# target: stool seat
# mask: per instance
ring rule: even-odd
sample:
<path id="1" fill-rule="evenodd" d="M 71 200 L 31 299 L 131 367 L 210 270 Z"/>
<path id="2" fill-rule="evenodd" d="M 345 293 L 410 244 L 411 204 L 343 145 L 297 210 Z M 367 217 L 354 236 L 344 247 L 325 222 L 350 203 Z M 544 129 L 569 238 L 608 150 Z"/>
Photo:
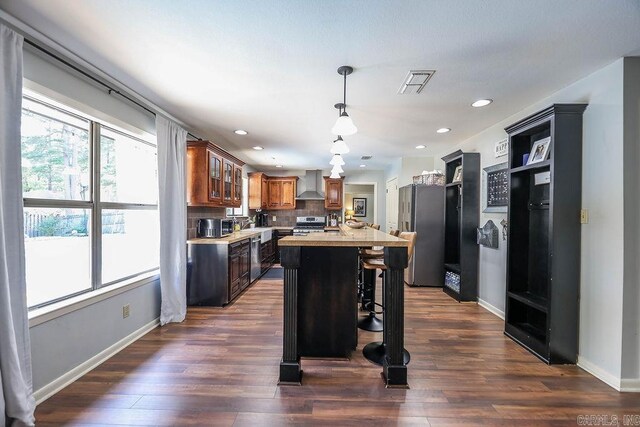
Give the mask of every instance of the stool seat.
<path id="1" fill-rule="evenodd" d="M 361 258 L 380 258 L 384 256 L 384 251 L 382 250 L 370 249 L 363 249 L 361 250 L 360 250 L 359 254 Z"/>
<path id="2" fill-rule="evenodd" d="M 385 270 L 387 269 L 387 267 L 384 263 L 384 259 L 375 258 L 371 258 L 373 259 L 369 259 L 363 260 L 362 264 L 364 269 L 370 270 L 374 270 L 378 269 Z"/>

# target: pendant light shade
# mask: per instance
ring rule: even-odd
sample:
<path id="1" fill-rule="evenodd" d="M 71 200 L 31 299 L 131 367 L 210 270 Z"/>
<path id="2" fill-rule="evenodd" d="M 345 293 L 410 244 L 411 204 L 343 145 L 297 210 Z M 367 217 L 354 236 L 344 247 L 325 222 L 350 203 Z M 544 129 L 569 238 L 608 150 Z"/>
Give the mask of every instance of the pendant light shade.
<path id="1" fill-rule="evenodd" d="M 340 116 L 337 120 L 332 129 L 332 133 L 336 135 L 342 135 L 346 136 L 355 134 L 357 132 L 357 128 L 354 124 L 352 120 L 346 112 L 342 112 Z"/>
<path id="2" fill-rule="evenodd" d="M 349 152 L 349 148 L 344 141 L 341 136 L 338 136 L 338 137 L 333 143 L 332 147 L 330 151 L 331 154 L 345 154 Z"/>
<path id="3" fill-rule="evenodd" d="M 329 164 L 332 165 L 339 165 L 341 166 L 345 164 L 345 163 L 340 154 L 334 154 Z"/>
<path id="4" fill-rule="evenodd" d="M 333 175 L 334 172 L 340 174 L 338 173 L 343 173 L 344 171 L 340 165 L 334 165 L 331 171 Z"/>
<path id="5" fill-rule="evenodd" d="M 340 176 L 337 172 L 333 172 L 332 170 L 330 177 L 332 179 L 336 179 L 340 178 Z"/>

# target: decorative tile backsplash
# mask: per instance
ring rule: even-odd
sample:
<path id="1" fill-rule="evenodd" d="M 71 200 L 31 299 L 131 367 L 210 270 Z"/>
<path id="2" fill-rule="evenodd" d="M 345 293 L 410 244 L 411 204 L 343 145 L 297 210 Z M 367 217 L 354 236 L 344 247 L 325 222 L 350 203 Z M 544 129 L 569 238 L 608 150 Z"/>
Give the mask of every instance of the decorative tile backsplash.
<path id="1" fill-rule="evenodd" d="M 225 208 L 192 207 L 187 207 L 187 239 L 192 239 L 196 237 L 197 220 L 201 218 L 224 218 L 226 214 Z"/>
<path id="2" fill-rule="evenodd" d="M 333 213 L 340 214 L 340 210 L 327 210 L 325 209 L 323 200 L 298 200 L 296 203 L 296 209 L 292 210 L 272 210 L 274 211 L 265 210 L 269 215 L 269 226 L 294 226 L 296 221 L 296 217 L 301 216 L 325 216 Z M 250 216 L 254 216 L 256 212 L 254 210 L 250 210 Z M 273 222 L 273 216 L 276 215 L 276 223 Z"/>
<path id="3" fill-rule="evenodd" d="M 323 200 L 297 200 L 295 210 L 275 210 L 271 211 L 265 210 L 269 215 L 269 226 L 294 226 L 298 216 L 324 216 L 332 214 L 340 214 L 340 210 L 325 210 Z M 194 207 L 187 207 L 187 238 L 192 239 L 196 237 L 197 220 L 201 218 L 226 218 L 226 208 Z M 253 216 L 257 213 L 254 210 L 250 210 L 248 215 Z M 274 214 L 276 217 L 276 223 L 272 222 Z"/>

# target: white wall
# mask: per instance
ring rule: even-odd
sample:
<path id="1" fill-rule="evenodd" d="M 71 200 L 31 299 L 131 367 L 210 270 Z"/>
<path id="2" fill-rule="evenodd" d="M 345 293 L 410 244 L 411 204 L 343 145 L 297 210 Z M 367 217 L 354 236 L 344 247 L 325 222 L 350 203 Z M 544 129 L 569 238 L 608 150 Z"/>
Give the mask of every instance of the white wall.
<path id="1" fill-rule="evenodd" d="M 25 44 L 24 55 L 24 70 L 25 86 L 66 105 L 81 111 L 97 119 L 102 120 L 136 133 L 143 131 L 155 135 L 155 116 L 123 99 L 119 99 L 117 95 L 109 95 L 106 90 L 79 74 L 74 75 L 67 69 L 60 68 L 57 63 L 50 62 L 47 57 L 29 50 L 29 46 Z"/>
<path id="2" fill-rule="evenodd" d="M 623 275 L 624 242 L 623 211 L 624 207 L 623 184 L 623 60 L 621 59 L 534 104 L 437 156 L 435 168 L 443 168 L 441 157 L 459 148 L 465 151 L 481 153 L 481 168 L 501 162 L 506 158 L 495 159 L 493 152 L 493 145 L 506 137 L 505 127 L 553 103 L 589 103 L 584 115 L 583 138 L 583 180 L 582 191 L 583 207 L 589 209 L 590 223 L 583 227 L 581 258 L 581 293 L 579 351 L 581 363 L 597 373 L 602 378 L 615 382 L 621 379 Z M 479 299 L 501 310 L 505 308 L 506 246 L 502 240 L 499 251 L 481 247 L 479 271 Z M 480 225 L 491 219 L 497 224 L 506 214 L 481 214 Z"/>
<path id="3" fill-rule="evenodd" d="M 434 165 L 434 158 L 429 156 L 423 156 L 419 157 L 406 157 L 395 159 L 390 166 L 386 169 L 385 176 L 386 177 L 385 182 L 395 177 L 398 177 L 398 186 L 399 188 L 413 183 L 413 176 L 420 175 L 425 170 L 432 170 Z"/>
<path id="4" fill-rule="evenodd" d="M 160 296 L 159 279 L 147 285 L 144 285 L 30 328 L 33 371 L 33 386 L 36 391 L 49 384 L 129 335 L 158 318 L 160 310 Z M 126 304 L 130 304 L 130 316 L 125 320 L 122 316 L 122 307 Z"/>
<path id="5" fill-rule="evenodd" d="M 625 231 L 624 248 L 625 258 L 623 306 L 622 359 L 622 379 L 636 382 L 627 386 L 640 390 L 640 261 L 640 205 L 640 172 L 638 167 L 640 163 L 640 57 L 624 59 L 624 136 L 625 143 L 624 158 L 625 163 L 624 170 L 624 219 Z"/>

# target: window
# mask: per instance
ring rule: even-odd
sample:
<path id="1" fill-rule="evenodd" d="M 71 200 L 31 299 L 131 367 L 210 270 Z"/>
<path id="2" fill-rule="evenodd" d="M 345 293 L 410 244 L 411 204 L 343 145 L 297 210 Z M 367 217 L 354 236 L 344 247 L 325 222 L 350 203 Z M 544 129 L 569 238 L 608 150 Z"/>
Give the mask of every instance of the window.
<path id="1" fill-rule="evenodd" d="M 42 306 L 130 278 L 157 268 L 159 256 L 159 229 L 157 207 L 157 167 L 155 143 L 148 141 L 54 105 L 29 97 L 24 97 L 22 116 L 22 177 L 24 204 L 24 224 L 27 290 L 27 303 L 30 308 Z"/>

